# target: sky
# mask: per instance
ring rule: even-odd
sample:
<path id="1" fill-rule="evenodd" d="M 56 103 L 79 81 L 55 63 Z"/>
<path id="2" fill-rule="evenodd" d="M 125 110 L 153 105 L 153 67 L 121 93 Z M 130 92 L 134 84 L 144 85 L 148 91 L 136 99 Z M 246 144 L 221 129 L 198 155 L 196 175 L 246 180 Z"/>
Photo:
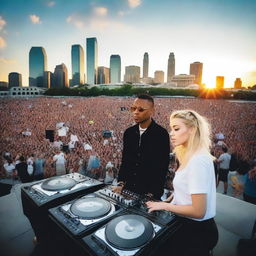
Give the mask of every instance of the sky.
<path id="1" fill-rule="evenodd" d="M 153 77 L 156 70 L 163 70 L 166 78 L 168 57 L 170 52 L 174 52 L 176 64 L 176 74 L 189 74 L 189 64 L 198 61 L 203 62 L 203 81 L 207 87 L 215 87 L 216 76 L 225 76 L 225 87 L 233 87 L 235 78 L 240 77 L 244 86 L 253 86 L 256 82 L 256 0 L 56 0 L 52 1 L 44 0 L 0 0 L 0 81 L 8 81 L 8 73 L 17 72 L 22 74 L 23 87 L 28 85 L 29 63 L 29 51 L 32 46 L 41 46 L 46 50 L 48 64 L 47 70 L 54 72 L 55 66 L 63 63 L 67 65 L 69 78 L 71 78 L 71 44 L 79 44 L 86 50 L 86 37 L 96 37 L 98 42 L 98 65 L 109 67 L 110 55 L 118 53 L 121 57 L 123 78 L 125 66 L 132 65 L 140 65 L 142 74 L 143 55 L 147 51 L 149 55 L 149 76 Z"/>

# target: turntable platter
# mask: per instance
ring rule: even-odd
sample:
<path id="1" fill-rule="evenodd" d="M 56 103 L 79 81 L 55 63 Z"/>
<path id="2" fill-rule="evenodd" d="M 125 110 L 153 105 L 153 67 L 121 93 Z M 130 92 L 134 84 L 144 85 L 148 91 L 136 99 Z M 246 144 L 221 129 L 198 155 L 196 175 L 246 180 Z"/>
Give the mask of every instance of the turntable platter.
<path id="1" fill-rule="evenodd" d="M 71 205 L 70 210 L 73 214 L 80 217 L 80 218 L 89 219 L 94 219 L 102 217 L 106 215 L 110 212 L 111 208 L 111 204 L 107 201 L 101 198 L 95 197 L 90 197 L 86 198 L 82 198 L 77 200 Z"/>
<path id="2" fill-rule="evenodd" d="M 139 215 L 129 214 L 127 215 L 119 216 L 110 221 L 106 226 L 105 233 L 106 240 L 113 246 L 118 249 L 125 250 L 133 250 L 139 248 L 143 246 L 152 239 L 154 233 L 154 229 L 152 223 L 144 217 Z"/>
<path id="3" fill-rule="evenodd" d="M 76 181 L 73 179 L 66 177 L 55 177 L 46 180 L 42 183 L 41 188 L 50 191 L 59 191 L 72 188 L 75 184 L 76 186 Z"/>

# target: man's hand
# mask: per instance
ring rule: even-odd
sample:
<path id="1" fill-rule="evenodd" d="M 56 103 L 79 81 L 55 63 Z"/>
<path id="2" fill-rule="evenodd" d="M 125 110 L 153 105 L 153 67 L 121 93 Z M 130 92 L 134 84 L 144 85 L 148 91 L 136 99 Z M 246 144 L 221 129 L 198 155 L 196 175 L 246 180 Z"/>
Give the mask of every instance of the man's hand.
<path id="1" fill-rule="evenodd" d="M 256 167 L 253 168 L 253 169 L 248 172 L 249 179 L 253 179 L 256 175 Z"/>
<path id="2" fill-rule="evenodd" d="M 121 194 L 123 187 L 124 186 L 113 186 L 111 187 L 113 192 L 116 193 Z"/>

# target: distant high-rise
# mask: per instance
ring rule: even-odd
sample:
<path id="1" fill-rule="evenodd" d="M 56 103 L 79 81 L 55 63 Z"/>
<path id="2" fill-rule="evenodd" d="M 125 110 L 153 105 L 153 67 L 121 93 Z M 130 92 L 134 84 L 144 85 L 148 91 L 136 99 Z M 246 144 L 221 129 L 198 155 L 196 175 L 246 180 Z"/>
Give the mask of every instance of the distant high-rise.
<path id="1" fill-rule="evenodd" d="M 99 67 L 98 68 L 98 79 L 97 77 L 98 84 L 109 84 L 110 80 L 109 77 L 110 79 L 110 69 L 106 67 L 101 66 Z"/>
<path id="2" fill-rule="evenodd" d="M 143 65 L 143 78 L 148 78 L 149 63 L 149 57 L 147 51 L 145 54 L 144 52 Z"/>
<path id="3" fill-rule="evenodd" d="M 84 51 L 81 45 L 72 45 L 71 53 L 72 69 L 72 86 L 84 84 Z"/>
<path id="4" fill-rule="evenodd" d="M 234 83 L 234 88 L 237 89 L 241 89 L 242 87 L 242 83 L 241 78 L 236 78 L 236 79 Z"/>
<path id="5" fill-rule="evenodd" d="M 168 61 L 167 76 L 167 81 L 168 83 L 171 82 L 172 78 L 175 74 L 175 57 L 173 52 L 172 51 L 169 55 Z"/>
<path id="6" fill-rule="evenodd" d="M 154 83 L 164 83 L 164 71 L 157 70 L 159 71 L 155 71 L 154 74 Z"/>
<path id="7" fill-rule="evenodd" d="M 53 86 L 50 87 L 54 88 L 60 88 L 69 87 L 68 74 L 67 68 L 65 64 L 63 63 L 59 65 L 56 65 L 54 73 L 54 82 Z"/>
<path id="8" fill-rule="evenodd" d="M 216 76 L 216 89 L 223 89 L 224 87 L 224 76 Z"/>
<path id="9" fill-rule="evenodd" d="M 115 83 L 120 83 L 121 81 L 121 59 L 119 55 L 111 55 L 110 58 L 110 82 L 114 84 Z"/>
<path id="10" fill-rule="evenodd" d="M 22 75 L 20 73 L 12 72 L 10 74 L 9 72 L 8 79 L 9 87 L 22 87 Z"/>
<path id="11" fill-rule="evenodd" d="M 49 71 L 45 71 L 44 74 L 44 87 L 46 88 L 50 88 L 54 87 L 54 75 L 53 73 Z"/>
<path id="12" fill-rule="evenodd" d="M 87 83 L 90 84 L 97 84 L 97 78 L 98 60 L 98 47 L 97 40 L 94 36 L 93 38 L 88 38 L 86 39 L 87 43 L 86 47 L 87 51 Z"/>
<path id="13" fill-rule="evenodd" d="M 140 81 L 140 67 L 138 66 L 126 66 L 125 69 L 124 81 L 126 82 L 133 83 L 139 83 Z"/>
<path id="14" fill-rule="evenodd" d="M 195 75 L 195 84 L 199 84 L 197 85 L 202 86 L 202 77 L 203 67 L 203 63 L 199 62 L 195 62 L 190 64 L 190 75 Z"/>
<path id="15" fill-rule="evenodd" d="M 29 86 L 45 87 L 44 86 L 44 80 L 43 82 L 44 73 L 47 69 L 47 58 L 45 50 L 43 47 L 33 47 L 30 49 L 29 56 Z"/>

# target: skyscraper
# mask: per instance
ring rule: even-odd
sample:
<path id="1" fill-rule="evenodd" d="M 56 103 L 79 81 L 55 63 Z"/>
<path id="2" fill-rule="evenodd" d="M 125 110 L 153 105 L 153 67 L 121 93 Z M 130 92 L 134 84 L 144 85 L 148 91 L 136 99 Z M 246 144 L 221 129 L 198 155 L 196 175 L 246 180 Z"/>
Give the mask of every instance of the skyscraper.
<path id="1" fill-rule="evenodd" d="M 224 87 L 224 76 L 216 76 L 216 89 L 223 89 Z"/>
<path id="2" fill-rule="evenodd" d="M 167 83 L 171 82 L 172 78 L 175 74 L 175 57 L 173 52 L 172 51 L 169 55 L 168 61 L 167 76 Z"/>
<path id="3" fill-rule="evenodd" d="M 9 87 L 22 87 L 22 75 L 18 73 L 14 72 L 10 72 L 12 73 L 9 73 L 8 78 Z"/>
<path id="4" fill-rule="evenodd" d="M 109 76 L 110 72 L 110 69 L 106 67 L 102 66 L 100 67 L 98 67 L 98 79 L 97 77 L 98 84 L 109 84 L 110 78 L 109 80 L 110 74 Z"/>
<path id="5" fill-rule="evenodd" d="M 79 85 L 84 84 L 84 51 L 81 45 L 72 45 L 71 53 L 72 69 L 72 81 L 71 86 Z"/>
<path id="6" fill-rule="evenodd" d="M 119 55 L 111 55 L 110 58 L 110 82 L 114 84 L 115 83 L 120 83 L 121 81 L 121 59 Z"/>
<path id="7" fill-rule="evenodd" d="M 242 83 L 241 78 L 236 78 L 236 79 L 234 83 L 234 88 L 237 89 L 241 89 L 242 87 Z"/>
<path id="8" fill-rule="evenodd" d="M 147 51 L 145 54 L 144 52 L 143 65 L 143 78 L 148 78 L 149 61 L 149 57 Z"/>
<path id="9" fill-rule="evenodd" d="M 86 47 L 87 51 L 87 83 L 90 84 L 97 84 L 97 78 L 98 60 L 98 47 L 97 40 L 94 36 L 93 38 L 87 38 L 87 43 Z"/>
<path id="10" fill-rule="evenodd" d="M 195 75 L 195 84 L 198 84 L 201 88 L 202 82 L 202 77 L 203 67 L 203 63 L 197 62 L 195 62 L 190 64 L 190 75 Z"/>
<path id="11" fill-rule="evenodd" d="M 69 87 L 68 82 L 68 74 L 66 65 L 62 63 L 63 64 L 57 65 L 56 65 L 54 73 L 54 85 L 50 87 L 55 88 L 60 88 Z"/>
<path id="12" fill-rule="evenodd" d="M 43 80 L 45 70 L 46 72 L 47 66 L 47 58 L 45 50 L 43 47 L 33 47 L 30 49 L 29 56 L 29 86 L 45 87 L 44 86 L 44 82 Z"/>
<path id="13" fill-rule="evenodd" d="M 133 83 L 139 83 L 140 81 L 140 68 L 139 66 L 135 66 L 131 65 L 133 66 L 126 66 L 125 69 L 124 81 L 126 82 Z"/>

